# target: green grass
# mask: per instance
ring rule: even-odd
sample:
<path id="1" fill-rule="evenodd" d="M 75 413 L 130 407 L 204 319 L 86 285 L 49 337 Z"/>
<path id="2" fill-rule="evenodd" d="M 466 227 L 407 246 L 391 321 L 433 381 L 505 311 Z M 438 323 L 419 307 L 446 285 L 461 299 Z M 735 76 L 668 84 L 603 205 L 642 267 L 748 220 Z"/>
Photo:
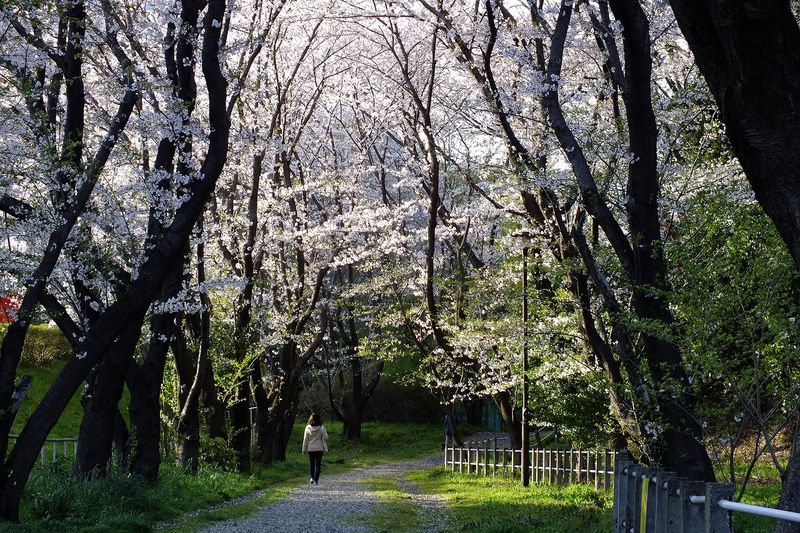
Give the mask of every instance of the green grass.
<path id="1" fill-rule="evenodd" d="M 579 485 L 564 487 L 534 485 L 524 490 L 518 481 L 497 477 L 478 477 L 473 475 L 453 474 L 443 468 L 410 473 L 408 477 L 422 492 L 441 495 L 447 499 L 450 510 L 449 530 L 489 533 L 539 532 L 562 533 L 566 531 L 578 531 L 582 533 L 605 532 L 611 530 L 611 515 L 612 495 L 587 486 Z"/>
<path id="2" fill-rule="evenodd" d="M 330 452 L 324 455 L 323 468 L 343 464 L 350 466 L 363 467 L 383 463 L 408 460 L 440 453 L 440 448 L 443 437 L 441 426 L 437 424 L 415 423 L 390 423 L 368 422 L 362 426 L 362 437 L 360 441 L 346 441 L 341 435 L 343 426 L 337 422 L 324 424 L 330 436 Z M 295 444 L 290 444 L 290 452 L 293 446 L 299 451 L 302 441 L 302 431 L 306 424 L 297 424 L 292 435 Z"/>
<path id="3" fill-rule="evenodd" d="M 12 434 L 19 434 L 26 421 L 36 407 L 60 372 L 64 364 L 64 361 L 52 361 L 46 365 L 35 367 L 20 367 L 17 372 L 18 379 L 25 375 L 30 375 L 32 379 L 31 387 L 26 398 L 22 403 L 12 428 Z M 70 401 L 64 412 L 50 434 L 50 438 L 62 438 L 77 437 L 79 428 L 83 413 L 80 401 L 81 389 L 79 389 Z"/>
<path id="4" fill-rule="evenodd" d="M 378 510 L 367 517 L 366 525 L 379 532 L 412 532 L 420 529 L 423 517 L 421 509 L 416 505 L 411 496 L 400 488 L 396 480 L 389 477 L 378 477 L 364 482 L 371 490 L 376 492 L 381 500 L 381 504 Z"/>
<path id="5" fill-rule="evenodd" d="M 37 406 L 63 367 L 64 362 L 59 360 L 53 360 L 41 366 L 29 367 L 20 367 L 17 372 L 18 381 L 23 375 L 29 375 L 33 378 L 27 397 L 22 403 L 12 428 L 12 434 L 19 434 L 28 418 Z M 49 435 L 50 438 L 68 438 L 77 437 L 83 414 L 80 398 L 84 388 L 79 388 L 74 395 Z M 120 403 L 120 407 L 124 418 L 128 420 L 127 408 L 129 401 L 129 392 L 125 386 Z"/>
<path id="6" fill-rule="evenodd" d="M 267 485 L 276 485 L 281 482 L 296 477 L 296 465 L 289 464 L 270 469 L 258 468 L 248 475 L 203 468 L 195 477 L 173 465 L 163 465 L 158 484 L 151 485 L 136 477 L 128 477 L 124 472 L 116 472 L 104 479 L 86 482 L 70 476 L 68 465 L 61 464 L 59 468 L 49 470 L 48 475 L 37 475 L 28 483 L 22 509 L 23 525 L 14 527 L 12 531 L 147 531 L 154 521 L 175 518 L 183 513 L 231 498 L 247 494 Z"/>
<path id="7" fill-rule="evenodd" d="M 750 481 L 742 498 L 741 502 L 755 505 L 776 508 L 781 487 L 780 482 L 762 483 L 754 483 Z M 771 533 L 775 526 L 776 521 L 773 519 L 740 513 L 733 513 L 735 530 L 756 533 Z"/>
<path id="8" fill-rule="evenodd" d="M 155 521 L 178 520 L 170 531 L 192 531 L 215 522 L 248 514 L 259 506 L 281 498 L 289 489 L 307 480 L 307 458 L 300 453 L 304 423 L 295 426 L 287 453 L 287 461 L 270 468 L 255 466 L 249 475 L 203 467 L 196 477 L 165 461 L 157 484 L 152 485 L 118 471 L 105 479 L 88 482 L 71 477 L 67 463 L 36 472 L 26 487 L 21 510 L 22 525 L 10 528 L 0 525 L 0 531 L 30 532 L 51 531 L 149 531 Z M 438 454 L 441 437 L 439 424 L 387 424 L 371 422 L 364 424 L 362 442 L 347 442 L 341 435 L 341 425 L 336 423 L 325 424 L 330 436 L 330 452 L 323 458 L 323 476 L 353 468 Z M 253 493 L 258 490 L 265 491 L 254 500 L 210 511 L 188 514 L 228 500 Z"/>
<path id="9" fill-rule="evenodd" d="M 740 502 L 762 506 L 776 508 L 781 488 L 781 482 L 779 473 L 772 463 L 765 461 L 757 463 L 753 468 L 750 479 Z M 757 533 L 772 533 L 776 521 L 773 519 L 735 512 L 733 516 L 736 530 Z M 737 481 L 742 480 L 748 465 L 737 462 L 735 466 Z M 719 467 L 717 471 L 718 480 L 722 482 L 728 482 L 729 471 L 727 467 Z"/>

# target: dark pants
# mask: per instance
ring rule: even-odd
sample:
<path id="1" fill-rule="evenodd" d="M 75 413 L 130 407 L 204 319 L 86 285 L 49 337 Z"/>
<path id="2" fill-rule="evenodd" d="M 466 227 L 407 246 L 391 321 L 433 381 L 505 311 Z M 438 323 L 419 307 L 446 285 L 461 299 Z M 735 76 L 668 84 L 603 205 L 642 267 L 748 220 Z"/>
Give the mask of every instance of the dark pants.
<path id="1" fill-rule="evenodd" d="M 321 464 L 322 458 L 324 451 L 311 451 L 308 452 L 310 464 L 310 478 L 314 480 L 315 483 L 318 482 L 321 470 Z"/>

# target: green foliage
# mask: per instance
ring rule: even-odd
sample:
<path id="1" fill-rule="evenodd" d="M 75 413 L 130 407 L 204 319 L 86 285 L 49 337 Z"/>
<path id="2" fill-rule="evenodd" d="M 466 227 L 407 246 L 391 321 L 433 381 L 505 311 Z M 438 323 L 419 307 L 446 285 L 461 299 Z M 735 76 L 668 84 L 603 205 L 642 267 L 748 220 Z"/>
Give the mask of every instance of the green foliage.
<path id="1" fill-rule="evenodd" d="M 710 435 L 724 443 L 730 442 L 757 417 L 762 417 L 768 427 L 775 428 L 794 413 L 799 382 L 795 363 L 800 355 L 800 326 L 796 323 L 800 312 L 800 278 L 777 231 L 758 205 L 730 199 L 723 193 L 715 192 L 697 196 L 687 211 L 680 226 L 681 239 L 667 248 L 671 264 L 675 265 L 672 282 L 676 289 L 673 304 L 681 324 L 680 336 L 684 353 L 700 400 L 699 413 L 707 422 Z"/>
<path id="2" fill-rule="evenodd" d="M 542 426 L 557 427 L 568 441 L 574 446 L 582 448 L 606 447 L 616 431 L 615 421 L 611 417 L 608 404 L 607 382 L 600 373 L 578 373 L 552 379 L 547 382 L 536 382 L 530 390 L 529 407 L 534 422 Z"/>
<path id="3" fill-rule="evenodd" d="M 362 428 L 362 438 L 357 441 L 348 441 L 341 437 L 342 425 L 337 422 L 323 422 L 330 436 L 330 452 L 326 454 L 322 464 L 349 464 L 361 467 L 387 462 L 401 461 L 438 453 L 444 437 L 441 424 L 365 422 Z M 302 429 L 306 424 L 298 424 L 292 434 L 295 444 L 290 443 L 290 452 L 294 452 L 293 445 L 299 451 L 302 438 Z"/>
<path id="4" fill-rule="evenodd" d="M 200 459 L 202 463 L 226 471 L 234 471 L 237 466 L 236 452 L 228 444 L 223 438 L 202 436 L 200 443 Z"/>
<path id="5" fill-rule="evenodd" d="M 20 365 L 26 367 L 34 367 L 46 365 L 56 361 L 63 361 L 72 356 L 72 349 L 70 343 L 58 328 L 44 324 L 34 324 L 29 327 L 23 349 Z M 5 336 L 8 325 L 3 323 L 0 327 L 0 339 Z"/>
<path id="6" fill-rule="evenodd" d="M 443 469 L 410 473 L 409 478 L 423 492 L 441 495 L 447 499 L 450 509 L 449 529 L 453 531 L 469 531 L 489 533 L 540 532 L 562 533 L 566 531 L 605 532 L 610 530 L 612 495 L 584 485 L 574 485 L 565 487 L 533 485 L 527 489 L 521 487 L 519 481 L 497 477 L 479 477 L 467 475 L 453 474 Z"/>

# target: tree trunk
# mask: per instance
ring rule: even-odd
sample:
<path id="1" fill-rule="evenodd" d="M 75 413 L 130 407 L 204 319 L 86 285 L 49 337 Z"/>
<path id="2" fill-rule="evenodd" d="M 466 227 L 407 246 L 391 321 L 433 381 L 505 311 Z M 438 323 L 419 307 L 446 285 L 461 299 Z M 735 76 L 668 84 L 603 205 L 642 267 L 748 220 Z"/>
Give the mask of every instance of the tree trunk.
<path id="1" fill-rule="evenodd" d="M 797 423 L 793 440 L 790 459 L 783 476 L 783 482 L 777 508 L 793 512 L 800 512 L 800 423 Z M 784 521 L 777 521 L 775 529 L 775 533 L 800 533 L 800 523 Z"/>
<path id="2" fill-rule="evenodd" d="M 350 409 L 348 415 L 348 420 L 345 427 L 345 437 L 349 440 L 357 440 L 361 438 L 363 381 L 361 358 L 357 356 L 351 357 L 352 389 Z"/>
<path id="3" fill-rule="evenodd" d="M 200 444 L 200 422 L 199 411 L 196 404 L 188 407 L 186 416 L 181 418 L 177 427 L 177 441 L 176 460 L 178 465 L 188 470 L 193 473 L 196 473 L 199 466 Z"/>
<path id="4" fill-rule="evenodd" d="M 521 416 L 518 410 L 514 410 L 509 391 L 504 391 L 494 395 L 493 399 L 498 409 L 504 426 L 509 435 L 512 449 L 522 449 L 522 435 Z"/>
<path id="5" fill-rule="evenodd" d="M 160 444 L 161 436 L 161 410 L 160 397 L 164 371 L 170 338 L 173 332 L 174 314 L 155 315 L 151 321 L 151 340 L 141 366 L 132 363 L 128 376 L 128 385 L 131 394 L 129 408 L 133 445 L 129 469 L 131 473 L 140 475 L 151 482 L 156 482 L 161 462 Z"/>
<path id="6" fill-rule="evenodd" d="M 230 126 L 226 109 L 227 82 L 222 73 L 219 58 L 221 28 L 212 22 L 224 19 L 225 0 L 208 0 L 203 36 L 202 63 L 208 94 L 209 121 L 208 150 L 199 171 L 206 179 L 192 181 L 192 193 L 177 210 L 170 226 L 147 251 L 139 270 L 139 276 L 133 280 L 122 298 L 110 306 L 87 333 L 85 340 L 80 342 L 81 351 L 65 363 L 64 367 L 26 423 L 13 449 L 6 459 L 2 471 L 2 495 L 0 499 L 0 519 L 18 521 L 20 498 L 42 445 L 72 396 L 88 373 L 129 321 L 142 319 L 147 308 L 155 297 L 162 280 L 166 278 L 172 264 L 177 261 L 193 227 L 218 179 L 227 158 Z M 126 104 L 132 109 L 138 95 L 129 90 L 111 130 L 101 149 L 101 164 L 107 159 L 115 139 L 124 126 L 128 115 L 119 117 Z"/>
<path id="7" fill-rule="evenodd" d="M 184 328 L 176 328 L 176 339 L 173 343 L 173 350 L 176 372 L 178 379 L 178 408 L 175 422 L 176 454 L 176 460 L 177 464 L 195 474 L 199 465 L 200 435 L 200 423 L 199 404 L 201 383 L 204 379 L 205 365 L 203 360 L 206 356 L 206 346 L 202 346 L 197 349 L 189 346 Z M 202 344 L 206 344 L 201 330 L 205 329 L 198 323 L 197 316 L 184 317 L 184 322 L 194 333 L 193 337 Z"/>
<path id="8" fill-rule="evenodd" d="M 128 430 L 127 424 L 118 406 L 116 412 L 113 423 L 114 428 L 113 437 L 113 446 L 119 458 L 119 463 L 122 468 L 126 468 L 128 464 L 130 448 L 130 434 Z"/>
<path id="9" fill-rule="evenodd" d="M 223 403 L 218 396 L 212 362 L 209 358 L 203 382 L 203 387 L 202 402 L 204 406 L 205 420 L 210 438 L 220 438 L 227 441 L 228 435 L 226 424 L 226 411 Z"/>
<path id="10" fill-rule="evenodd" d="M 660 214 L 658 205 L 660 189 L 657 161 L 657 146 L 658 132 L 652 104 L 651 78 L 652 74 L 649 22 L 638 0 L 609 0 L 615 16 L 624 26 L 625 87 L 624 91 L 625 111 L 628 123 L 630 150 L 638 159 L 629 166 L 626 206 L 632 254 L 633 307 L 638 317 L 671 327 L 673 316 L 659 291 L 666 292 L 668 288 L 666 263 L 660 250 L 661 244 Z M 660 455 L 661 463 L 692 479 L 715 481 L 714 469 L 702 440 L 702 427 L 694 415 L 689 383 L 683 365 L 682 355 L 676 344 L 644 332 L 644 352 L 653 381 L 657 384 L 674 383 L 675 390 L 657 394 L 655 398 L 667 425 L 658 443 L 665 448 Z"/>
<path id="11" fill-rule="evenodd" d="M 83 401 L 84 413 L 79 432 L 77 454 L 74 471 L 76 475 L 87 477 L 95 475 L 104 476 L 108 471 L 116 438 L 118 443 L 125 424 L 120 415 L 118 405 L 124 389 L 125 380 L 141 330 L 141 323 L 131 323 L 109 349 L 96 369 L 92 378 L 92 383 Z M 121 421 L 123 427 L 118 426 Z"/>
<path id="12" fill-rule="evenodd" d="M 231 444 L 236 453 L 238 470 L 242 472 L 248 472 L 251 467 L 250 449 L 251 445 L 250 399 L 250 386 L 246 380 L 242 380 L 237 388 L 236 398 L 234 402 L 230 407 L 231 429 L 232 433 L 231 438 Z"/>
<path id="13" fill-rule="evenodd" d="M 670 0 L 677 21 L 694 55 L 696 62 L 720 108 L 728 137 L 760 204 L 776 226 L 796 264 L 800 269 L 800 141 L 800 56 L 800 30 L 789 0 L 774 0 L 758 2 L 707 0 Z"/>
<path id="14" fill-rule="evenodd" d="M 286 458 L 288 445 L 296 418 L 298 402 L 296 394 L 291 403 L 281 415 L 277 426 L 278 432 L 273 443 L 273 451 L 272 456 L 273 462 L 285 462 Z"/>
<path id="15" fill-rule="evenodd" d="M 458 420 L 455 414 L 454 408 L 452 404 L 445 405 L 445 433 L 451 438 L 453 443 L 458 446 L 463 446 L 463 440 L 458 427 Z"/>
<path id="16" fill-rule="evenodd" d="M 466 420 L 468 424 L 475 426 L 482 426 L 483 422 L 482 418 L 485 401 L 483 398 L 474 398 L 464 402 L 464 405 L 466 413 Z"/>

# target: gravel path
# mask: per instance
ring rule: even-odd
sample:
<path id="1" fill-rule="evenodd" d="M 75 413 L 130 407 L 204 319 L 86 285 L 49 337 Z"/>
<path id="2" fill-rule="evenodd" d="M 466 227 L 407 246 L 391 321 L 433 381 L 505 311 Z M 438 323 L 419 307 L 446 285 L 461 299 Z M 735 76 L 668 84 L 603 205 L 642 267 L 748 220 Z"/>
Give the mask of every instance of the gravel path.
<path id="1" fill-rule="evenodd" d="M 410 482 L 400 479 L 406 472 L 434 467 L 442 463 L 442 458 L 438 456 L 420 461 L 383 465 L 352 471 L 330 476 L 325 476 L 323 463 L 323 473 L 318 486 L 306 485 L 291 491 L 284 500 L 263 507 L 249 517 L 220 523 L 203 531 L 213 533 L 282 532 L 348 533 L 371 532 L 375 530 L 365 525 L 366 517 L 378 510 L 381 502 L 379 495 L 371 490 L 363 481 L 378 477 L 388 477 L 398 480 L 400 488 L 408 493 L 423 513 L 421 532 L 430 533 L 446 531 L 445 501 L 432 495 L 421 494 Z"/>

